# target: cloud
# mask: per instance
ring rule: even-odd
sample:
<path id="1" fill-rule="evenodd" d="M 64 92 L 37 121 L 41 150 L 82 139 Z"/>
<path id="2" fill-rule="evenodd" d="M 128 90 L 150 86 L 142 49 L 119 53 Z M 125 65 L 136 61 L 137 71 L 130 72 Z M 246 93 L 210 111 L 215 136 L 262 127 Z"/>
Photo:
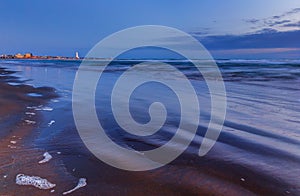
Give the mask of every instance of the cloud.
<path id="1" fill-rule="evenodd" d="M 261 21 L 258 19 L 247 19 L 243 21 L 245 21 L 245 22 L 253 24 L 256 24 Z"/>
<path id="2" fill-rule="evenodd" d="M 248 49 L 239 49 L 221 50 L 213 50 L 212 52 L 216 54 L 239 54 L 237 55 L 244 54 L 262 54 L 273 53 L 277 53 L 294 52 L 292 51 L 300 52 L 300 48 L 258 48 L 252 49 L 254 48 L 250 48 Z"/>
<path id="3" fill-rule="evenodd" d="M 264 29 L 264 30 L 256 32 L 252 34 L 238 35 L 232 35 L 210 36 L 198 38 L 204 46 L 210 50 L 220 50 L 239 49 L 243 49 L 274 48 L 300 48 L 300 43 L 299 39 L 300 35 L 300 30 L 296 31 L 279 32 L 275 30 L 269 29 Z"/>
<path id="4" fill-rule="evenodd" d="M 300 27 L 300 21 L 299 21 L 295 23 L 284 24 L 283 27 Z"/>
<path id="5" fill-rule="evenodd" d="M 243 59 L 241 58 L 250 59 L 269 59 L 267 58 L 276 59 L 287 59 L 285 58 L 297 59 L 299 58 L 300 48 L 262 48 L 258 49 L 243 49 L 223 50 L 210 50 L 211 54 L 215 57 L 214 58 L 220 59 L 237 58 Z"/>
<path id="6" fill-rule="evenodd" d="M 256 18 L 248 19 L 244 20 L 245 22 L 250 24 L 254 26 L 250 27 L 253 29 L 261 29 L 273 27 L 279 30 L 283 30 L 281 31 L 288 30 L 285 28 L 290 27 L 299 27 L 299 26 L 293 18 L 296 18 L 296 14 L 300 13 L 300 8 L 295 8 L 282 14 L 260 19 L 254 19 Z M 292 24 L 287 24 L 289 23 L 294 23 Z"/>
<path id="7" fill-rule="evenodd" d="M 296 8 L 288 12 L 286 12 L 287 15 L 291 14 L 300 13 L 300 8 Z"/>
<path id="8" fill-rule="evenodd" d="M 263 28 L 263 29 L 256 31 L 255 34 L 268 33 L 269 33 L 269 34 L 278 32 L 278 31 L 272 28 Z"/>
<path id="9" fill-rule="evenodd" d="M 194 32 L 189 33 L 194 36 L 205 36 L 210 34 L 211 30 L 211 28 L 207 27 L 200 27 L 202 28 L 198 28 L 198 30 Z"/>
<path id="10" fill-rule="evenodd" d="M 291 20 L 281 20 L 279 21 L 267 21 L 266 24 L 272 27 L 272 26 L 281 25 L 282 24 L 291 22 Z"/>
<path id="11" fill-rule="evenodd" d="M 271 58 L 275 57 L 280 58 L 299 58 L 300 52 L 300 22 L 297 17 L 300 12 L 300 8 L 296 8 L 280 15 L 272 16 L 265 18 L 254 18 L 243 20 L 250 25 L 249 29 L 251 29 L 255 32 L 247 32 L 239 35 L 231 34 L 222 35 L 210 34 L 206 34 L 204 30 L 190 33 L 199 40 L 212 54 L 222 58 L 225 57 L 239 57 L 243 56 L 251 58 L 255 56 L 262 57 L 269 56 Z M 173 40 L 178 41 L 178 38 Z"/>
<path id="12" fill-rule="evenodd" d="M 271 17 L 273 19 L 279 19 L 283 16 L 281 15 L 276 15 Z"/>
<path id="13" fill-rule="evenodd" d="M 276 15 L 271 17 L 273 19 L 279 19 L 285 17 L 289 15 L 295 14 L 300 12 L 300 8 L 296 8 L 294 9 L 293 9 L 284 13 L 280 15 Z"/>

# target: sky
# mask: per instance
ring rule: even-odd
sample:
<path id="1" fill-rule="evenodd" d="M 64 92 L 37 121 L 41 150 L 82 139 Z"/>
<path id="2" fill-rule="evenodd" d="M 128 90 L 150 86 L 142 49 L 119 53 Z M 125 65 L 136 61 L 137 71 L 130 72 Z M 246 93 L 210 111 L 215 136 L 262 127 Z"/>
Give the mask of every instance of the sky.
<path id="1" fill-rule="evenodd" d="M 190 34 L 200 41 L 211 53 L 216 58 L 300 58 L 300 0 L 245 0 L 241 1 L 231 0 L 191 0 L 187 1 L 161 0 L 129 0 L 125 1 L 109 0 L 105 1 L 97 0 L 69 0 L 64 1 L 58 0 L 45 1 L 33 0 L 20 1 L 16 0 L 1 0 L 0 9 L 0 54 L 11 54 L 31 52 L 35 55 L 74 56 L 76 50 L 83 57 L 93 46 L 108 35 L 126 28 L 141 25 L 163 25 L 177 28 Z"/>

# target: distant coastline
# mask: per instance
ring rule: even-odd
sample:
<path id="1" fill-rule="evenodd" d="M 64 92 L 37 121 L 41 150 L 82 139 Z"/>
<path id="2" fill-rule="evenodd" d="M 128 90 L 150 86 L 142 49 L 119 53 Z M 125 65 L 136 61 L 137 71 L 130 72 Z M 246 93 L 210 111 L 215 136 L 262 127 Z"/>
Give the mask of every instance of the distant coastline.
<path id="1" fill-rule="evenodd" d="M 0 59 L 36 59 L 43 60 L 47 59 L 56 60 L 81 60 L 84 58 L 80 58 L 78 54 L 78 52 L 76 52 L 74 57 L 56 56 L 40 56 L 34 55 L 31 53 L 26 53 L 24 54 L 18 53 L 14 55 L 10 54 L 4 54 L 0 55 Z"/>

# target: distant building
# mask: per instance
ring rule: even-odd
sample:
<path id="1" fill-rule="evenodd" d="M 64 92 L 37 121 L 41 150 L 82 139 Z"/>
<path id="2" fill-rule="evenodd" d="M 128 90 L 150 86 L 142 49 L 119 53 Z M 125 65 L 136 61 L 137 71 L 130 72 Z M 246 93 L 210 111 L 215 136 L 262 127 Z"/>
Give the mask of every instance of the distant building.
<path id="1" fill-rule="evenodd" d="M 79 56 L 79 53 L 77 51 L 75 54 L 75 58 L 77 59 L 81 58 Z"/>
<path id="2" fill-rule="evenodd" d="M 15 55 L 15 58 L 24 58 L 24 55 L 23 55 L 19 53 Z"/>
<path id="3" fill-rule="evenodd" d="M 24 58 L 32 58 L 32 53 L 26 53 L 24 56 Z"/>

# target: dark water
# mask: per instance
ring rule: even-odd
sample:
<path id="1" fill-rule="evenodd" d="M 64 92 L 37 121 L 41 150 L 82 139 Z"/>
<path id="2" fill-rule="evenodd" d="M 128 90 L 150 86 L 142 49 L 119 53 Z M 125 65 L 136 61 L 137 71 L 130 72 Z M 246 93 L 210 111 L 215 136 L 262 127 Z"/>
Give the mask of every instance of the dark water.
<path id="1" fill-rule="evenodd" d="M 211 151 L 204 157 L 198 157 L 197 153 L 210 118 L 210 96 L 205 81 L 192 65 L 184 61 L 167 61 L 183 72 L 189 78 L 197 93 L 201 109 L 200 124 L 195 138 L 185 153 L 167 166 L 150 172 L 132 173 L 119 170 L 106 165 L 91 154 L 84 146 L 76 130 L 72 112 L 72 88 L 76 72 L 80 62 L 76 61 L 33 60 L 20 61 L 4 60 L 0 64 L 12 70 L 19 71 L 16 76 L 21 77 L 25 83 L 35 86 L 47 86 L 54 87 L 61 97 L 54 100 L 48 105 L 54 111 L 43 111 L 45 126 L 41 128 L 41 133 L 33 144 L 50 152 L 60 151 L 63 155 L 62 160 L 66 171 L 77 177 L 87 177 L 89 185 L 86 189 L 91 195 L 101 193 L 132 194 L 140 194 L 157 186 L 157 192 L 169 194 L 180 193 L 194 194 L 214 192 L 218 194 L 222 193 L 235 194 L 230 190 L 240 190 L 255 194 L 300 195 L 300 71 L 300 61 L 234 60 L 221 60 L 217 62 L 225 82 L 227 94 L 227 113 L 223 129 L 217 143 Z M 132 95 L 131 110 L 133 118 L 138 122 L 145 123 L 150 119 L 148 112 L 149 105 L 156 101 L 163 102 L 168 112 L 168 116 L 165 126 L 156 134 L 142 138 L 128 133 L 121 129 L 115 121 L 110 105 L 110 95 L 115 82 L 123 72 L 138 62 L 134 61 L 115 61 L 105 71 L 100 80 L 96 95 L 96 106 L 98 115 L 102 117 L 99 120 L 112 140 L 126 148 L 138 150 L 148 150 L 157 148 L 167 142 L 175 133 L 180 117 L 180 110 L 175 94 L 168 88 L 157 83 L 149 83 L 138 88 Z M 94 62 L 85 70 L 89 72 L 95 72 L 95 66 L 102 62 Z M 163 70 L 157 70 L 164 77 L 169 74 Z M 214 190 L 205 190 L 205 183 Z M 56 121 L 52 126 L 46 126 L 52 120 Z M 133 186 L 132 182 L 140 185 Z M 126 184 L 126 179 L 131 184 Z"/>

